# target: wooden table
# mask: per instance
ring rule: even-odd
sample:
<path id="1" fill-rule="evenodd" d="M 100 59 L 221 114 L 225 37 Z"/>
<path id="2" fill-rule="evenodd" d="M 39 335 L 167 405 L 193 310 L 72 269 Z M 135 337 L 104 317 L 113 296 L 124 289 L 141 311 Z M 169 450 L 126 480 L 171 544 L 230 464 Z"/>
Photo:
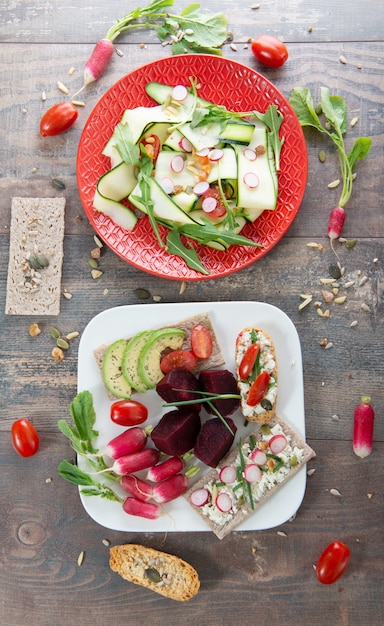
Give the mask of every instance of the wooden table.
<path id="1" fill-rule="evenodd" d="M 81 130 L 93 106 L 118 78 L 140 66 L 171 54 L 169 47 L 161 47 L 155 33 L 146 30 L 121 37 L 116 43 L 123 56 L 115 55 L 103 77 L 83 94 L 85 105 L 74 128 L 57 138 L 43 139 L 38 135 L 39 120 L 46 107 L 66 98 L 56 87 L 58 79 L 72 88 L 81 84 L 81 69 L 96 41 L 103 36 L 117 17 L 122 17 L 136 3 L 116 0 L 112 8 L 103 0 L 33 3 L 14 0 L 0 9 L 0 63 L 2 88 L 0 93 L 1 209 L 0 215 L 1 423 L 0 455 L 2 474 L 0 493 L 1 545 L 0 570 L 0 622 L 7 626 L 66 624 L 193 624 L 216 626 L 256 620 L 259 625 L 383 624 L 383 478 L 384 428 L 381 418 L 384 408 L 383 296 L 384 224 L 383 199 L 383 121 L 384 5 L 378 1 L 302 0 L 285 4 L 275 0 L 254 5 L 240 0 L 212 0 L 204 9 L 226 13 L 237 50 L 225 44 L 223 54 L 264 74 L 287 97 L 295 86 L 308 86 L 317 96 L 321 85 L 345 99 L 350 120 L 358 118 L 357 125 L 348 128 L 347 142 L 364 135 L 372 137 L 371 155 L 359 165 L 344 232 L 346 239 L 358 239 L 353 250 L 337 245 L 345 276 L 355 281 L 344 305 L 330 304 L 331 317 L 320 318 L 313 303 L 299 312 L 300 294 L 309 293 L 322 302 L 322 278 L 328 276 L 328 266 L 335 261 L 326 234 L 329 209 L 337 203 L 338 191 L 327 187 L 338 175 L 338 163 L 332 146 L 315 133 L 306 133 L 309 164 L 308 184 L 300 212 L 284 238 L 260 261 L 227 278 L 188 283 L 184 292 L 178 281 L 162 279 L 133 268 L 107 249 L 101 260 L 102 278 L 93 281 L 88 263 L 94 233 L 82 209 L 76 185 L 76 154 Z M 64 333 L 83 330 L 94 315 L 112 306 L 150 303 L 155 295 L 170 302 L 243 300 L 267 302 L 281 308 L 294 322 L 302 344 L 307 438 L 318 454 L 310 466 L 317 471 L 308 477 L 305 497 L 295 519 L 277 528 L 256 532 L 235 532 L 220 542 L 210 533 L 128 534 L 110 531 L 93 522 L 84 511 L 75 488 L 57 475 L 57 463 L 71 455 L 67 440 L 57 431 L 57 419 L 66 418 L 77 384 L 77 345 L 74 341 L 64 360 L 58 363 L 51 356 L 53 341 L 48 330 L 54 325 Z M 4 315 L 9 245 L 10 205 L 13 196 L 64 196 L 67 202 L 62 287 L 74 296 L 63 300 L 58 318 Z M 174 553 L 195 565 L 201 577 L 201 593 L 187 604 L 174 603 L 124 581 L 109 570 L 107 539 L 112 543 L 137 542 Z M 337 538 L 346 542 L 352 551 L 351 565 L 343 578 L 332 586 L 321 586 L 312 568 L 324 546 Z M 352 451 L 353 410 L 362 394 L 371 394 L 376 413 L 373 454 L 360 461 Z M 289 48 L 289 61 L 278 71 L 260 66 L 253 57 L 247 40 L 264 32 L 284 38 Z M 9 437 L 12 421 L 24 415 L 31 419 L 40 433 L 41 447 L 37 455 L 25 460 L 14 453 Z M 31 323 L 38 322 L 43 333 L 35 339 L 27 332 Z M 62 192 L 52 187 L 52 177 L 64 181 L 66 188 Z M 151 300 L 138 299 L 136 287 L 146 288 Z M 328 154 L 324 164 L 318 159 L 320 148 Z M 322 250 L 307 247 L 311 241 L 322 245 Z M 188 4 L 175 1 L 175 13 Z M 86 559 L 78 566 L 78 555 L 84 550 Z M 334 345 L 325 351 L 323 339 Z"/>

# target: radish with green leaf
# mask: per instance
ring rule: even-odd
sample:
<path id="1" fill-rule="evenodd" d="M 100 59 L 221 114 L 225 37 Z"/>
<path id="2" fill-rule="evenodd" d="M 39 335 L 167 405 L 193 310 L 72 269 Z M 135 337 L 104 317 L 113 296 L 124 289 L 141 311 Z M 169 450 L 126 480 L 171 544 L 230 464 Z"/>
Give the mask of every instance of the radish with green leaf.
<path id="1" fill-rule="evenodd" d="M 359 458 L 364 458 L 370 455 L 372 451 L 373 432 L 374 422 L 374 410 L 371 404 L 371 398 L 368 396 L 362 396 L 360 404 L 356 408 L 354 412 L 354 422 L 353 445 L 354 452 Z"/>

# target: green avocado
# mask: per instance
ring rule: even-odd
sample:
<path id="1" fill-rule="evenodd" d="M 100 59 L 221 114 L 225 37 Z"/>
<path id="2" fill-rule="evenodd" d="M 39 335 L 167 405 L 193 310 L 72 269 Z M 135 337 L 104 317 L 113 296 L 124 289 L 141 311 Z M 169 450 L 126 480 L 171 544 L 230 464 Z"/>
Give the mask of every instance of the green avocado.
<path id="1" fill-rule="evenodd" d="M 131 338 L 126 345 L 122 360 L 122 373 L 129 385 L 139 393 L 144 393 L 148 388 L 141 378 L 138 371 L 138 366 L 139 356 L 143 348 L 149 340 L 155 331 L 143 331 L 138 333 Z"/>
<path id="2" fill-rule="evenodd" d="M 127 343 L 125 339 L 119 339 L 111 344 L 107 349 L 104 356 L 102 364 L 102 373 L 103 381 L 107 389 L 114 395 L 120 398 L 127 399 L 131 397 L 132 388 L 125 378 L 122 373 L 122 359 Z"/>
<path id="3" fill-rule="evenodd" d="M 160 367 L 161 356 L 165 349 L 177 350 L 181 348 L 184 340 L 185 333 L 182 329 L 176 328 L 166 328 L 154 332 L 141 351 L 138 360 L 138 371 L 140 378 L 148 388 L 154 388 L 158 382 L 162 379 L 164 375 Z"/>

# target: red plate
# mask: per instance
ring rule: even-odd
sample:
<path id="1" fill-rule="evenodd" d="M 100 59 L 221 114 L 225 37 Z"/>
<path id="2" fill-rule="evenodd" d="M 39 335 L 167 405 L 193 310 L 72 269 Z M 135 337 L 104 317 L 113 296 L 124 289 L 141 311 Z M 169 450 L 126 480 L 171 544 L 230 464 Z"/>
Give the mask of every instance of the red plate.
<path id="1" fill-rule="evenodd" d="M 87 216 L 95 230 L 106 244 L 123 259 L 138 268 L 152 274 L 171 279 L 193 281 L 223 277 L 248 266 L 264 256 L 284 235 L 293 221 L 300 206 L 306 186 L 308 165 L 305 139 L 299 123 L 290 105 L 281 93 L 264 77 L 255 71 L 235 61 L 212 55 L 190 54 L 164 58 L 137 69 L 124 77 L 109 89 L 94 108 L 87 121 L 81 136 L 77 158 L 77 178 L 80 197 Z M 93 209 L 93 199 L 98 178 L 109 169 L 109 159 L 103 156 L 101 152 L 125 109 L 140 106 L 154 106 L 155 102 L 144 92 L 147 82 L 155 81 L 173 85 L 183 83 L 188 85 L 190 76 L 197 77 L 200 85 L 199 95 L 213 103 L 225 105 L 228 109 L 241 111 L 256 109 L 263 112 L 272 104 L 276 104 L 284 118 L 281 128 L 281 134 L 285 139 L 281 154 L 281 170 L 279 174 L 279 195 L 276 211 L 266 211 L 252 224 L 247 224 L 241 233 L 261 244 L 263 248 L 232 246 L 225 252 L 216 251 L 202 245 L 196 248 L 201 261 L 211 273 L 207 276 L 188 268 L 183 260 L 160 249 L 145 217 L 140 219 L 132 232 L 128 232 L 115 225 L 109 218 Z"/>

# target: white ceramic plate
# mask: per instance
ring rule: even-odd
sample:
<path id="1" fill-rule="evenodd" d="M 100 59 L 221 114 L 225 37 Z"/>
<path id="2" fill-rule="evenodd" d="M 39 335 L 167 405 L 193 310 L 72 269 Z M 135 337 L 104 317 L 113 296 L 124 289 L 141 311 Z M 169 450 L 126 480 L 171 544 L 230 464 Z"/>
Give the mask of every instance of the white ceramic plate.
<path id="1" fill-rule="evenodd" d="M 93 350 L 120 338 L 127 338 L 139 331 L 174 324 L 190 316 L 206 312 L 210 314 L 217 336 L 226 360 L 226 368 L 234 372 L 234 350 L 236 335 L 246 326 L 253 325 L 262 328 L 270 334 L 275 343 L 279 372 L 279 392 L 277 406 L 278 415 L 297 430 L 301 436 L 305 438 L 305 424 L 302 361 L 300 342 L 295 327 L 289 317 L 279 309 L 266 303 L 250 302 L 203 302 L 180 304 L 154 304 L 123 306 L 107 310 L 94 317 L 85 329 L 80 342 L 78 365 L 78 391 L 88 390 L 92 393 L 97 417 L 95 427 L 99 432 L 98 447 L 101 451 L 107 442 L 122 431 L 122 427 L 112 424 L 109 415 L 111 402 L 107 397 L 93 354 Z M 208 531 L 208 528 L 182 497 L 164 506 L 165 514 L 155 521 L 127 515 L 119 504 L 94 496 L 88 497 L 80 494 L 83 505 L 90 517 L 103 526 L 114 530 L 130 532 L 167 532 Z M 304 467 L 249 518 L 239 526 L 237 530 L 259 530 L 271 528 L 282 524 L 295 514 L 303 499 L 306 482 L 306 472 Z M 163 409 L 162 401 L 154 390 L 135 397 L 149 408 L 149 418 L 145 424 L 156 424 L 163 413 L 170 409 Z M 231 416 L 238 426 L 237 439 L 252 431 L 252 425 L 245 429 L 242 415 L 238 412 Z M 79 465 L 84 467 L 80 458 Z M 203 409 L 202 418 L 206 415 Z"/>

